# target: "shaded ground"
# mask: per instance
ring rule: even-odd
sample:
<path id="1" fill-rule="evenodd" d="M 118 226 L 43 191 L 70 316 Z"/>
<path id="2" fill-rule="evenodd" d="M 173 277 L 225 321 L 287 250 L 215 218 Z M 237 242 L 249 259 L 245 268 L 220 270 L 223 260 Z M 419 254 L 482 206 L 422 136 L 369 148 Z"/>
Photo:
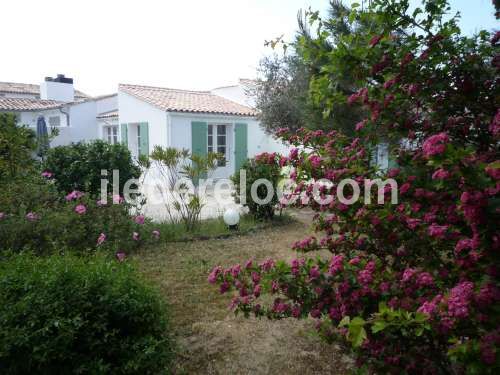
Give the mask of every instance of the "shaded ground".
<path id="1" fill-rule="evenodd" d="M 227 266 L 253 258 L 258 261 L 269 257 L 287 259 L 295 255 L 289 248 L 293 242 L 306 236 L 308 232 L 307 216 L 300 212 L 299 221 L 289 224 L 262 230 L 256 233 L 223 239 L 170 244 L 165 247 L 143 251 L 137 258 L 144 273 L 158 284 L 170 305 L 172 323 L 180 346 L 175 373 L 183 374 L 344 374 L 351 361 L 337 347 L 324 344 L 314 334 L 311 321 L 297 321 L 292 319 L 277 321 L 238 318 L 227 308 L 230 297 L 219 295 L 217 289 L 207 283 L 207 275 L 215 264 Z"/>

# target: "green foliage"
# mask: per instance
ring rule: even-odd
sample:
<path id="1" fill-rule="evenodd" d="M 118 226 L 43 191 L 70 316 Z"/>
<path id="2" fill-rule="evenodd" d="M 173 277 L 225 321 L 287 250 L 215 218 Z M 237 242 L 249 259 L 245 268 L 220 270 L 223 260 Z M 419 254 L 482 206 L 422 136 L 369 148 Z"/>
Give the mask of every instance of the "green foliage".
<path id="1" fill-rule="evenodd" d="M 245 196 L 245 204 L 249 209 L 249 213 L 259 220 L 268 220 L 273 218 L 278 201 L 278 195 L 277 193 L 279 180 L 282 178 L 280 166 L 276 163 L 276 158 L 280 158 L 275 154 L 270 154 L 264 153 L 256 156 L 254 159 L 249 159 L 243 164 L 242 168 L 235 173 L 231 178 L 235 188 L 235 199 L 237 203 L 242 203 L 242 196 Z M 272 197 L 267 204 L 261 204 L 255 201 L 252 197 L 252 186 L 258 179 L 265 179 L 269 181 L 273 187 L 273 192 Z M 265 199 L 268 193 L 267 187 L 261 183 L 257 188 L 256 193 L 257 197 L 261 200 Z M 241 172 L 243 169 L 245 172 L 244 186 L 241 185 Z"/>
<path id="2" fill-rule="evenodd" d="M 217 168 L 217 164 L 222 156 L 216 153 L 210 153 L 206 156 L 197 155 L 191 154 L 187 149 L 166 148 L 156 145 L 151 155 L 151 158 L 160 175 L 160 179 L 156 186 L 158 191 L 162 194 L 166 210 L 169 216 L 170 222 L 174 223 L 179 221 L 183 223 L 187 231 L 193 231 L 198 225 L 200 221 L 200 215 L 204 204 L 195 185 L 199 185 L 201 180 L 208 177 Z"/>
<path id="3" fill-rule="evenodd" d="M 139 166 L 135 164 L 127 147 L 121 144 L 116 144 L 112 145 L 102 140 L 97 140 L 89 143 L 77 143 L 66 146 L 59 146 L 49 150 L 44 165 L 44 169 L 53 173 L 55 178 L 56 185 L 60 191 L 66 193 L 76 190 L 84 191 L 93 196 L 100 194 L 102 176 L 100 170 L 106 170 L 108 179 L 111 184 L 113 170 L 119 170 L 119 190 L 122 195 L 124 184 L 130 179 L 139 179 L 141 172 Z"/>
<path id="4" fill-rule="evenodd" d="M 142 227 L 134 222 L 129 213 L 130 207 L 124 204 L 116 204 L 98 205 L 95 200 L 83 196 L 77 201 L 57 201 L 50 204 L 26 205 L 26 204 L 1 211 L 5 215 L 0 222 L 0 251 L 11 250 L 17 252 L 24 250 L 30 250 L 39 254 L 52 254 L 58 252 L 68 252 L 80 254 L 86 254 L 94 252 L 98 249 L 108 252 L 113 255 L 118 251 L 130 251 L 136 249 L 140 243 L 132 238 L 134 232 L 141 234 Z M 99 246 L 97 241 L 101 233 L 106 234 L 106 241 Z M 82 215 L 75 211 L 78 205 L 83 205 L 86 211 Z M 149 233 L 144 235 L 144 239 L 151 237 Z M 30 219 L 30 215 L 34 215 L 34 219 Z"/>
<path id="5" fill-rule="evenodd" d="M 4 113 L 0 113 L 0 179 L 12 178 L 34 167 L 34 161 L 33 156 L 36 149 L 36 135 L 32 130 L 24 126 L 18 126 L 15 114 Z"/>
<path id="6" fill-rule="evenodd" d="M 0 372 L 4 374 L 79 374 L 83 373 L 98 374 L 155 374 L 168 372 L 172 357 L 172 341 L 170 337 L 166 309 L 156 290 L 148 286 L 129 263 L 108 262 L 100 257 L 84 259 L 68 256 L 56 256 L 41 258 L 25 254 L 10 257 L 0 263 L 0 317 L 2 328 L 0 332 Z"/>

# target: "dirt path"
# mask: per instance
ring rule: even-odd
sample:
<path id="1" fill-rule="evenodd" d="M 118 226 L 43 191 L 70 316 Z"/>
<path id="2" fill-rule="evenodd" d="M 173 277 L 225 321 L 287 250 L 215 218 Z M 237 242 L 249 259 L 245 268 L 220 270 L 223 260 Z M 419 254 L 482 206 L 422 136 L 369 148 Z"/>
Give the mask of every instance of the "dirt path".
<path id="1" fill-rule="evenodd" d="M 213 240 L 169 245 L 163 248 L 151 249 L 140 254 L 137 258 L 144 273 L 158 283 L 166 299 L 171 305 L 171 320 L 180 346 L 176 369 L 176 374 L 345 374 L 350 363 L 349 357 L 343 355 L 338 347 L 326 345 L 315 336 L 311 321 L 298 321 L 291 319 L 280 321 L 259 320 L 236 317 L 228 310 L 229 296 L 221 296 L 214 287 L 206 283 L 207 276 L 213 266 L 219 264 L 227 266 L 253 258 L 258 261 L 270 257 L 287 260 L 295 255 L 290 249 L 290 244 L 310 233 L 307 223 L 309 216 L 301 213 L 298 222 L 265 230 L 249 235 L 221 240 Z"/>

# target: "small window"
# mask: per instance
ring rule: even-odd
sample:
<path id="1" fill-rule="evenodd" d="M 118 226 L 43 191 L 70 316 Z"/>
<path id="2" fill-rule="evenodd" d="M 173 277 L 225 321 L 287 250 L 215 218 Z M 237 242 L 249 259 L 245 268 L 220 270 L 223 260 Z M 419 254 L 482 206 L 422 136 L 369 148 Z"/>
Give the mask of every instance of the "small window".
<path id="1" fill-rule="evenodd" d="M 60 127 L 61 125 L 61 121 L 60 116 L 50 116 L 49 119 L 49 126 L 52 127 Z"/>
<path id="2" fill-rule="evenodd" d="M 208 127 L 207 139 L 208 153 L 218 153 L 224 157 L 218 161 L 218 166 L 222 167 L 226 165 L 227 151 L 227 139 L 226 135 L 227 129 L 227 125 L 217 124 L 209 124 Z"/>
<path id="3" fill-rule="evenodd" d="M 118 127 L 116 126 L 106 126 L 108 127 L 104 127 L 104 139 L 107 140 L 108 143 L 113 144 L 117 144 L 118 142 Z"/>

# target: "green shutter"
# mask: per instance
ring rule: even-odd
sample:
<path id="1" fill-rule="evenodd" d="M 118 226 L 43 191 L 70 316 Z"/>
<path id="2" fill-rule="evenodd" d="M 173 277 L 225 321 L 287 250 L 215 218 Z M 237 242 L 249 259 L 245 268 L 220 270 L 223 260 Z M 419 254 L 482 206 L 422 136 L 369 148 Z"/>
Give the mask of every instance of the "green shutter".
<path id="1" fill-rule="evenodd" d="M 140 155 L 144 155 L 148 156 L 149 154 L 149 130 L 148 123 L 140 123 L 139 126 L 140 143 L 139 147 L 140 151 Z"/>
<path id="2" fill-rule="evenodd" d="M 124 145 L 128 146 L 128 128 L 127 124 L 121 124 L 121 140 Z"/>
<path id="3" fill-rule="evenodd" d="M 248 131 L 246 123 L 236 123 L 235 126 L 235 171 L 238 171 L 242 166 L 248 157 Z"/>
<path id="4" fill-rule="evenodd" d="M 206 157 L 208 153 L 208 146 L 207 142 L 208 126 L 206 122 L 194 122 L 194 120 L 191 124 L 192 147 L 191 149 L 193 155 L 197 155 L 199 156 Z M 197 180 L 193 181 L 195 185 L 199 184 Z M 206 174 L 201 177 L 206 178 Z"/>

